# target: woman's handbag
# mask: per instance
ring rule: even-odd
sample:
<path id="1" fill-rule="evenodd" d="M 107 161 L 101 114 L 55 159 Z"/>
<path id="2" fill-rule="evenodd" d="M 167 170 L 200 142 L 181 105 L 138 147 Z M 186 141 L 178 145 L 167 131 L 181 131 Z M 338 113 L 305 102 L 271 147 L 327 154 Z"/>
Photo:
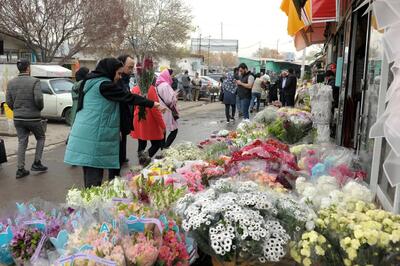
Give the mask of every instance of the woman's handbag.
<path id="1" fill-rule="evenodd" d="M 3 163 L 7 162 L 7 158 L 5 146 L 4 141 L 3 139 L 0 139 L 0 164 Z"/>
<path id="2" fill-rule="evenodd" d="M 219 101 L 223 102 L 224 96 L 224 91 L 222 88 L 219 95 Z"/>
<path id="3" fill-rule="evenodd" d="M 167 105 L 165 101 L 163 99 L 159 94 L 157 88 L 156 91 L 159 98 L 171 112 L 174 119 L 175 120 L 177 121 L 180 117 L 179 118 L 179 114 L 175 106 L 171 106 Z"/>

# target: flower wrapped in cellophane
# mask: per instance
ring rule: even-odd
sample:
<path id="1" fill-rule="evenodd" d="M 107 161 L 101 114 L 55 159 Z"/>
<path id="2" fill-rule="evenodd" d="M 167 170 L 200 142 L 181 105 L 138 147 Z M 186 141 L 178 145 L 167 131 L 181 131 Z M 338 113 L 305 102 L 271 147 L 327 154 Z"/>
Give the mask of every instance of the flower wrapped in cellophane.
<path id="1" fill-rule="evenodd" d="M 259 173 L 259 174 L 268 173 L 268 176 L 255 176 L 255 179 L 260 180 L 265 180 L 268 185 L 276 184 L 277 187 L 292 188 L 292 184 L 297 176 L 298 167 L 294 156 L 289 152 L 289 148 L 287 145 L 273 139 L 269 139 L 265 141 L 258 140 L 244 147 L 238 151 L 233 153 L 230 161 L 227 166 L 228 174 L 232 176 L 238 176 L 244 179 L 249 178 L 253 180 L 254 174 Z"/>
<path id="2" fill-rule="evenodd" d="M 192 143 L 190 142 L 184 142 L 186 143 L 181 143 L 174 146 L 164 151 L 163 153 L 165 157 L 169 157 L 181 162 L 191 160 L 198 160 L 203 158 L 204 154 L 201 149 Z"/>
<path id="3" fill-rule="evenodd" d="M 105 182 L 102 186 L 98 187 L 93 187 L 84 189 L 80 189 L 74 188 L 69 190 L 67 194 L 66 200 L 67 206 L 85 208 L 93 212 L 95 212 L 106 204 L 111 202 L 115 198 L 131 198 L 131 192 L 129 191 L 127 181 L 122 179 L 117 178 L 109 182 Z"/>
<path id="4" fill-rule="evenodd" d="M 182 226 L 197 242 L 201 250 L 221 261 L 239 264 L 244 262 L 248 265 L 270 262 L 276 262 L 285 257 L 288 243 L 292 235 L 300 234 L 305 228 L 309 215 L 313 219 L 311 210 L 305 205 L 301 207 L 294 202 L 271 190 L 267 190 L 263 187 L 251 181 L 243 182 L 236 182 L 231 179 L 219 179 L 207 190 L 194 194 L 188 194 L 179 200 L 176 207 L 176 211 L 183 219 Z"/>

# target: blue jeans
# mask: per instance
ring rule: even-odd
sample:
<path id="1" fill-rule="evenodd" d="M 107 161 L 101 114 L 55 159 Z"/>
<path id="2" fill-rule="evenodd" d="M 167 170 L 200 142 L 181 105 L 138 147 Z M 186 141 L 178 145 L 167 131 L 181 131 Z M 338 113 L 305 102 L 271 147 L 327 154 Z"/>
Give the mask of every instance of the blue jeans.
<path id="1" fill-rule="evenodd" d="M 239 111 L 239 115 L 241 115 L 242 114 L 241 101 L 239 97 L 240 96 L 236 96 L 236 107 Z"/>
<path id="2" fill-rule="evenodd" d="M 243 115 L 244 120 L 245 119 L 249 119 L 249 111 L 250 103 L 251 99 L 249 98 L 243 98 L 245 99 L 240 99 L 240 104 Z"/>
<path id="3" fill-rule="evenodd" d="M 255 104 L 255 100 L 257 100 L 257 103 L 256 108 L 257 112 L 259 111 L 260 107 L 261 93 L 255 92 L 253 92 L 252 95 L 250 107 L 250 109 L 254 109 L 253 108 Z"/>

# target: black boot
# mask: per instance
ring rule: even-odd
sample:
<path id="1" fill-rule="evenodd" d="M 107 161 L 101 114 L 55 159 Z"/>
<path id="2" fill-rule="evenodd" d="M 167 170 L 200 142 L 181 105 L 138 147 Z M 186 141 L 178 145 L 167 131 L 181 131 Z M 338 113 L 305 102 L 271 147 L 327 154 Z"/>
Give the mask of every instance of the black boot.
<path id="1" fill-rule="evenodd" d="M 23 167 L 22 169 L 18 169 L 16 173 L 16 179 L 24 178 L 25 177 L 29 175 L 30 173 L 30 172 L 26 170 Z"/>
<path id="2" fill-rule="evenodd" d="M 31 171 L 44 172 L 48 170 L 48 167 L 47 167 L 43 165 L 42 165 L 41 161 L 36 161 L 38 162 L 35 162 L 32 164 Z"/>

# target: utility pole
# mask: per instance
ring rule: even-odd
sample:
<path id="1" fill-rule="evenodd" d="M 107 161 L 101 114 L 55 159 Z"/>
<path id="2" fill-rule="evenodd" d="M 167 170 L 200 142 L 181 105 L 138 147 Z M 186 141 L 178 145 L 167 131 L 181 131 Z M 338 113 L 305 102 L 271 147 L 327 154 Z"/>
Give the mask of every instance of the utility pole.
<path id="1" fill-rule="evenodd" d="M 302 61 L 301 74 L 300 79 L 303 81 L 304 76 L 305 72 L 305 68 L 306 52 L 306 48 L 304 48 L 303 51 Z"/>
<path id="2" fill-rule="evenodd" d="M 208 39 L 208 74 L 210 70 L 210 40 L 211 36 L 209 34 Z"/>
<path id="3" fill-rule="evenodd" d="M 279 55 L 279 45 L 280 39 L 277 39 L 277 44 L 276 49 Z"/>
<path id="4" fill-rule="evenodd" d="M 223 38 L 223 22 L 221 22 L 221 41 Z"/>
<path id="5" fill-rule="evenodd" d="M 199 43 L 198 54 L 201 55 L 201 40 L 202 36 L 200 32 L 199 39 Z"/>

